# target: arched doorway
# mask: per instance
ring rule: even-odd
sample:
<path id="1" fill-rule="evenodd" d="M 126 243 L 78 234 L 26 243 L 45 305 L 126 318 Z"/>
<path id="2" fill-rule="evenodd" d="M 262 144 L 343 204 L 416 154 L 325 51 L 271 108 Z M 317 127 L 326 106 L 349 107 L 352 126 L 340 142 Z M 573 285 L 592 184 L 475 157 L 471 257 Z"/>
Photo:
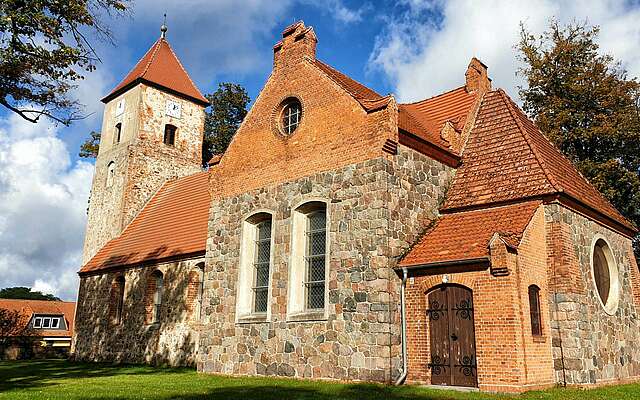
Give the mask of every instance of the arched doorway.
<path id="1" fill-rule="evenodd" d="M 427 293 L 427 314 L 430 336 L 430 346 L 431 360 L 428 366 L 431 371 L 431 382 L 435 385 L 468 386 L 473 387 L 477 386 L 477 370 L 474 325 L 473 298 L 472 291 L 466 287 L 450 284 L 444 284 L 436 287 Z"/>

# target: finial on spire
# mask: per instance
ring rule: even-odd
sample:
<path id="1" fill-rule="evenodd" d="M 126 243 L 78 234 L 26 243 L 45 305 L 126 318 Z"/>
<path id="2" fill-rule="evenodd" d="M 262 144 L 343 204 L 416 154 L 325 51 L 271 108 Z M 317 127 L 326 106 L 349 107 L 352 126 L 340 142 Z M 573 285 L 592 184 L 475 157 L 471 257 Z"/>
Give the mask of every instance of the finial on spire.
<path id="1" fill-rule="evenodd" d="M 166 33 L 168 29 L 167 25 L 166 24 L 166 13 L 164 13 L 164 19 L 163 26 L 162 24 L 160 31 L 161 29 L 161 38 L 163 38 L 163 40 L 166 36 Z"/>

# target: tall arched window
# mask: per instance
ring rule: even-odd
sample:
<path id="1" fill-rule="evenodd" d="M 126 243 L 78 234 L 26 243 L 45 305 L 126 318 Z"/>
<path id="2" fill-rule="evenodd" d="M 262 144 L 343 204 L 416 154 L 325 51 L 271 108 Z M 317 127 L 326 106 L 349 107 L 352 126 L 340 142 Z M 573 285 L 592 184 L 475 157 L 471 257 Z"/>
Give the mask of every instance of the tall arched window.
<path id="1" fill-rule="evenodd" d="M 311 202 L 299 207 L 293 212 L 292 243 L 292 259 L 289 279 L 290 284 L 288 312 L 293 315 L 311 313 L 324 312 L 326 292 L 327 258 L 327 211 L 325 202 Z"/>
<path id="2" fill-rule="evenodd" d="M 187 293 L 188 305 L 188 309 L 192 315 L 191 318 L 196 321 L 200 320 L 204 287 L 204 263 L 199 263 L 189 274 L 189 281 Z"/>
<path id="3" fill-rule="evenodd" d="M 121 123 L 117 123 L 115 126 L 114 132 L 113 143 L 114 145 L 120 143 L 121 139 L 121 135 L 122 125 Z"/>
<path id="4" fill-rule="evenodd" d="M 175 144 L 175 140 L 176 136 L 177 128 L 176 126 L 170 124 L 166 124 L 165 126 L 164 133 L 164 137 L 163 142 L 168 145 L 174 146 Z"/>
<path id="5" fill-rule="evenodd" d="M 123 311 L 124 305 L 125 283 L 125 278 L 122 276 L 118 276 L 114 281 L 112 286 L 111 303 L 112 311 L 111 313 L 114 324 L 118 324 L 122 322 Z"/>
<path id="6" fill-rule="evenodd" d="M 145 298 L 147 317 L 148 323 L 158 323 L 161 317 L 163 293 L 163 275 L 160 271 L 156 270 L 149 277 Z"/>
<path id="7" fill-rule="evenodd" d="M 107 167 L 106 186 L 107 187 L 112 187 L 115 176 L 115 162 L 111 161 L 108 165 Z"/>
<path id="8" fill-rule="evenodd" d="M 239 319 L 250 318 L 263 319 L 267 317 L 269 302 L 270 269 L 272 254 L 272 216 L 268 213 L 259 213 L 253 215 L 245 220 L 242 227 L 242 234 L 238 288 L 237 313 Z"/>
<path id="9" fill-rule="evenodd" d="M 531 325 L 532 335 L 537 336 L 542 336 L 542 323 L 540 305 L 540 291 L 539 287 L 535 285 L 531 285 L 528 289 L 530 311 Z"/>

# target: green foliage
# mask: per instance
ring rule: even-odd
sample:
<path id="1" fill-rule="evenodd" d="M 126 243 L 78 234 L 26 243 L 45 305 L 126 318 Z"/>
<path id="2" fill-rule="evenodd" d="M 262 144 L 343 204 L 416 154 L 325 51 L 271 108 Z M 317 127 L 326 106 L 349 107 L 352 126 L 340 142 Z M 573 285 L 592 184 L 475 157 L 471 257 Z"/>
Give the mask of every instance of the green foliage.
<path id="1" fill-rule="evenodd" d="M 87 138 L 80 148 L 79 157 L 86 158 L 96 158 L 98 154 L 100 141 L 101 137 L 101 133 L 92 131 L 89 138 Z"/>
<path id="2" fill-rule="evenodd" d="M 25 287 L 10 287 L 6 288 L 0 289 L 0 298 L 11 299 L 21 299 L 40 300 L 57 301 L 61 299 L 51 294 L 44 294 L 39 291 L 32 291 L 31 288 Z"/>
<path id="3" fill-rule="evenodd" d="M 128 0 L 0 0 L 0 104 L 31 122 L 37 122 L 42 115 L 67 125 L 72 121 L 82 117 L 79 103 L 69 97 L 69 91 L 75 87 L 73 83 L 83 78 L 82 72 L 93 72 L 99 59 L 87 37 L 88 32 L 103 40 L 111 40 L 111 34 L 108 28 L 101 23 L 99 15 L 121 15 L 126 11 Z"/>
<path id="4" fill-rule="evenodd" d="M 206 96 L 211 103 L 211 109 L 206 113 L 205 120 L 203 148 L 203 166 L 206 166 L 208 161 L 215 155 L 224 153 L 241 123 L 247 113 L 247 106 L 250 100 L 246 91 L 240 84 L 228 83 L 220 83 L 217 90 L 212 94 Z"/>
<path id="5" fill-rule="evenodd" d="M 566 156 L 572 160 L 583 175 L 629 220 L 640 227 L 640 83 L 634 78 L 629 78 L 625 69 L 609 55 L 600 54 L 597 42 L 599 28 L 575 23 L 562 26 L 556 21 L 552 21 L 545 33 L 537 37 L 529 33 L 522 25 L 520 41 L 517 46 L 520 60 L 525 64 L 518 72 L 526 78 L 527 86 L 519 88 L 524 110 L 533 118 L 540 129 Z M 640 249 L 636 240 L 636 255 Z"/>

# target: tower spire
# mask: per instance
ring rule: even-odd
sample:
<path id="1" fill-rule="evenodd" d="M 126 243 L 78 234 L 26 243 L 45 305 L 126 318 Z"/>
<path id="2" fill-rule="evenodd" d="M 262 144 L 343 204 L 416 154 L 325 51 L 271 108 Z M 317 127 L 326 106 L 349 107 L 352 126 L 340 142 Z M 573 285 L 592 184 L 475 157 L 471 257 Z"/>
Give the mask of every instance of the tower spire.
<path id="1" fill-rule="evenodd" d="M 161 29 L 161 37 L 163 40 L 166 36 L 166 33 L 168 29 L 167 25 L 166 24 L 166 13 L 164 13 L 164 21 L 162 25 L 160 31 Z"/>

